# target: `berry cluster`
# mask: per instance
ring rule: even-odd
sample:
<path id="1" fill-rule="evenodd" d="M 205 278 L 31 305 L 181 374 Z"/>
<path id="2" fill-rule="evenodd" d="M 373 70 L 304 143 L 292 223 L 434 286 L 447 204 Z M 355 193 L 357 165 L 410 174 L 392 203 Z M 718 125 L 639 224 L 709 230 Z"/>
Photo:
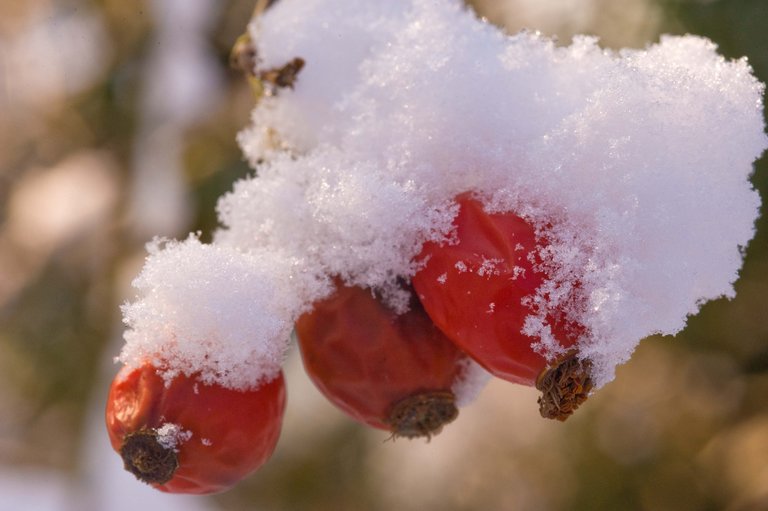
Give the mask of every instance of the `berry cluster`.
<path id="1" fill-rule="evenodd" d="M 666 38 L 644 50 L 607 51 L 585 36 L 565 48 L 533 32 L 507 37 L 466 11 L 461 0 L 283 0 L 258 19 L 269 0 L 259 0 L 253 22 L 233 50 L 232 65 L 243 71 L 257 99 L 250 126 L 237 139 L 258 175 L 238 181 L 216 206 L 221 226 L 206 245 L 193 235 L 181 242 L 157 240 L 135 285 L 143 296 L 123 307 L 126 343 L 118 359 L 126 365 L 112 383 L 106 415 L 110 438 L 131 473 L 164 492 L 207 493 L 223 491 L 265 463 L 277 445 L 285 404 L 285 384 L 280 368 L 294 331 L 308 376 L 331 402 L 355 420 L 399 437 L 428 439 L 453 420 L 489 375 L 538 389 L 541 416 L 565 421 L 597 387 L 607 384 L 641 339 L 652 334 L 674 335 L 707 299 L 731 296 L 761 201 L 749 182 L 752 161 L 766 148 L 761 104 L 763 91 L 745 60 L 726 62 L 708 41 L 695 37 Z"/>
<path id="2" fill-rule="evenodd" d="M 394 437 L 431 437 L 459 415 L 455 396 L 473 360 L 497 377 L 541 389 L 540 410 L 543 417 L 565 420 L 586 398 L 591 388 L 589 360 L 580 360 L 573 347 L 582 329 L 564 317 L 551 317 L 552 328 L 563 354 L 552 365 L 532 347 L 532 339 L 521 332 L 533 306 L 530 300 L 547 277 L 537 262 L 543 240 L 524 219 L 512 213 L 490 214 L 469 193 L 456 198 L 460 208 L 455 220 L 455 243 L 427 244 L 418 258 L 424 266 L 406 287 L 412 296 L 408 312 L 396 314 L 374 290 L 347 285 L 337 277 L 334 292 L 297 319 L 295 330 L 306 371 L 319 390 L 336 406 L 358 422 L 390 432 Z M 166 383 L 149 361 L 136 369 L 123 368 L 112 383 L 107 409 L 107 424 L 113 448 L 121 454 L 127 470 L 163 492 L 210 493 L 225 490 L 263 464 L 270 456 L 277 443 L 285 405 L 285 387 L 282 375 L 249 391 L 232 390 L 179 374 Z"/>

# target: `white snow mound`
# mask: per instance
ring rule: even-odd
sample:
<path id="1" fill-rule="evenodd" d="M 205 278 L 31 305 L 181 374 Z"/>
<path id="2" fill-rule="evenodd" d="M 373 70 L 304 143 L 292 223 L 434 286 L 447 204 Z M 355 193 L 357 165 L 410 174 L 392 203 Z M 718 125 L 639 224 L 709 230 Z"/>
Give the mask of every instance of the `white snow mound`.
<path id="1" fill-rule="evenodd" d="M 299 56 L 306 61 L 293 88 L 262 99 L 253 112 L 253 125 L 239 134 L 239 142 L 258 175 L 241 181 L 218 204 L 221 227 L 211 248 L 190 240 L 155 251 L 137 285 L 149 295 L 125 309 L 129 326 L 124 361 L 160 351 L 170 369 L 203 373 L 236 386 L 252 381 L 241 373 L 279 362 L 295 317 L 329 291 L 328 276 L 340 275 L 349 283 L 381 288 L 396 309 L 407 303 L 395 284 L 419 270 L 414 260 L 424 241 L 448 239 L 456 207 L 452 199 L 462 192 L 475 191 L 491 211 L 515 211 L 540 228 L 551 224 L 553 244 L 546 254 L 552 280 L 547 291 L 577 279 L 588 297 L 586 308 L 569 312 L 590 331 L 580 342 L 581 353 L 594 361 L 598 387 L 612 379 L 616 365 L 626 361 L 640 340 L 653 333 L 675 334 L 707 299 L 733 296 L 745 246 L 752 238 L 761 200 L 749 181 L 753 163 L 766 147 L 762 111 L 763 85 L 756 81 L 746 60 L 726 61 L 710 41 L 696 36 L 667 37 L 643 50 L 607 51 L 592 37 L 578 37 L 565 48 L 536 33 L 507 34 L 475 17 L 456 0 L 281 0 L 250 25 L 262 69 L 278 67 Z M 553 292 L 538 317 L 530 317 L 525 329 L 539 349 L 554 351 L 542 320 L 548 308 L 563 307 Z M 210 295 L 212 283 L 230 292 Z"/>

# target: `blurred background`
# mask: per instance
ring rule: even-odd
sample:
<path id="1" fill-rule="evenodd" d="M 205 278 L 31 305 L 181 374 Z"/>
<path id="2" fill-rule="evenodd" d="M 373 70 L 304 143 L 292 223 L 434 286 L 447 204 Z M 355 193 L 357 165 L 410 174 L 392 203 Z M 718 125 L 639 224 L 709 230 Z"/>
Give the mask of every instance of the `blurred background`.
<path id="1" fill-rule="evenodd" d="M 596 394 L 565 424 L 550 422 L 538 417 L 535 391 L 494 380 L 458 420 L 430 442 L 387 441 L 387 434 L 357 426 L 325 402 L 304 377 L 295 352 L 288 361 L 289 405 L 283 435 L 273 460 L 231 492 L 212 497 L 165 496 L 135 481 L 109 447 L 103 424 L 103 408 L 122 334 L 119 305 L 134 295 L 129 284 L 143 263 L 145 242 L 155 235 L 181 237 L 198 229 L 207 240 L 215 226 L 215 200 L 249 170 L 234 141 L 236 132 L 247 124 L 253 99 L 244 79 L 226 66 L 229 49 L 249 19 L 254 0 L 3 0 L 0 16 L 0 511 L 119 510 L 333 510 L 768 510 L 768 219 L 764 216 L 748 251 L 735 300 L 709 302 L 678 337 L 645 339 L 630 362 L 619 368 L 616 380 Z M 595 33 L 606 47 L 642 47 L 664 33 L 694 33 L 712 38 L 727 57 L 747 56 L 760 80 L 768 81 L 768 2 L 764 0 L 471 0 L 479 14 L 512 32 L 525 27 L 556 36 L 565 45 L 574 33 Z M 768 165 L 764 157 L 757 165 L 753 183 L 768 202 Z"/>

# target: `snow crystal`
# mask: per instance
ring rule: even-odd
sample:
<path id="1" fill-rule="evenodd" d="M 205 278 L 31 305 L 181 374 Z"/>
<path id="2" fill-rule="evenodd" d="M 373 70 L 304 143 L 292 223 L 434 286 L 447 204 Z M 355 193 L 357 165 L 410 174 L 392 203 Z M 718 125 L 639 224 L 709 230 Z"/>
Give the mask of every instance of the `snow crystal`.
<path id="1" fill-rule="evenodd" d="M 693 36 L 666 37 L 642 50 L 602 50 L 594 38 L 581 36 L 565 48 L 538 34 L 525 32 L 510 36 L 476 18 L 457 0 L 280 0 L 249 26 L 263 69 L 278 67 L 298 56 L 306 62 L 293 88 L 261 99 L 239 141 L 258 175 L 241 181 L 217 204 L 221 227 L 211 248 L 190 240 L 153 252 L 137 285 L 146 295 L 125 310 L 129 331 L 123 361 L 161 357 L 170 371 L 202 371 L 209 380 L 223 377 L 234 385 L 253 382 L 245 369 L 257 365 L 260 374 L 275 374 L 294 318 L 329 291 L 329 278 L 337 275 L 350 284 L 379 288 L 396 309 L 406 305 L 398 280 L 413 276 L 423 263 L 415 259 L 426 241 L 454 242 L 452 227 L 458 193 L 475 192 L 490 212 L 512 211 L 532 223 L 548 244 L 530 257 L 551 277 L 528 301 L 532 311 L 524 327 L 534 346 L 549 358 L 561 351 L 545 319 L 549 310 L 560 309 L 587 328 L 578 349 L 594 363 L 597 386 L 612 380 L 615 366 L 627 360 L 640 339 L 655 333 L 675 334 L 707 299 L 733 297 L 744 248 L 752 237 L 760 200 L 749 181 L 753 162 L 766 147 L 762 114 L 762 90 L 746 60 L 726 61 L 709 40 Z M 576 287 L 584 300 L 572 300 Z"/>
<path id="2" fill-rule="evenodd" d="M 494 275 L 499 275 L 500 271 L 497 266 L 504 261 L 502 259 L 494 258 L 488 259 L 483 257 L 483 261 L 476 271 L 477 275 L 482 276 L 487 276 L 487 278 L 491 278 Z"/>
<path id="3" fill-rule="evenodd" d="M 179 425 L 171 423 L 166 423 L 156 429 L 157 441 L 163 448 L 177 450 L 178 445 L 189 440 L 192 436 L 192 432 L 183 430 Z"/>
<path id="4" fill-rule="evenodd" d="M 468 268 L 466 264 L 462 261 L 457 261 L 454 266 L 460 273 L 467 272 Z"/>

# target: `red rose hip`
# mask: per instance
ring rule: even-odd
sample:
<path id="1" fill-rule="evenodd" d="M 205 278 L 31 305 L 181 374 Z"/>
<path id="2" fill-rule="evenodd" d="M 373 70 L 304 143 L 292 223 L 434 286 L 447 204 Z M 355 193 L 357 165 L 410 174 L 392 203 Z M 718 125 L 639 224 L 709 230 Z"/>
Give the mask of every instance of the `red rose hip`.
<path id="1" fill-rule="evenodd" d="M 278 440 L 285 406 L 285 386 L 282 374 L 252 390 L 243 391 L 228 389 L 216 384 L 204 384 L 191 377 L 179 375 L 167 383 L 150 363 L 137 368 L 123 368 L 114 379 L 109 392 L 106 414 L 107 427 L 112 447 L 122 456 L 126 469 L 139 479 L 164 492 L 175 493 L 210 494 L 226 490 L 265 463 L 272 453 Z"/>
<path id="2" fill-rule="evenodd" d="M 480 202 L 466 193 L 457 198 L 460 209 L 454 221 L 457 242 L 450 244 L 426 243 L 418 258 L 426 264 L 413 278 L 413 285 L 426 311 L 437 326 L 456 344 L 494 375 L 512 382 L 536 387 L 544 393 L 539 400 L 541 416 L 564 420 L 585 400 L 592 387 L 589 361 L 578 359 L 574 345 L 585 329 L 567 317 L 565 311 L 546 314 L 546 322 L 563 355 L 552 364 L 531 346 L 538 339 L 523 333 L 526 318 L 536 311 L 532 299 L 540 287 L 549 277 L 541 267 L 540 249 L 548 242 L 538 237 L 532 225 L 514 213 L 487 213 Z"/>
<path id="3" fill-rule="evenodd" d="M 358 421 L 403 437 L 429 437 L 439 432 L 443 426 L 455 419 L 458 413 L 455 402 L 454 386 L 466 368 L 467 357 L 434 326 L 417 300 L 412 300 L 410 311 L 400 315 L 392 311 L 368 289 L 339 285 L 332 296 L 315 304 L 313 310 L 300 318 L 295 326 L 304 365 L 309 376 L 321 392 L 335 405 Z"/>

